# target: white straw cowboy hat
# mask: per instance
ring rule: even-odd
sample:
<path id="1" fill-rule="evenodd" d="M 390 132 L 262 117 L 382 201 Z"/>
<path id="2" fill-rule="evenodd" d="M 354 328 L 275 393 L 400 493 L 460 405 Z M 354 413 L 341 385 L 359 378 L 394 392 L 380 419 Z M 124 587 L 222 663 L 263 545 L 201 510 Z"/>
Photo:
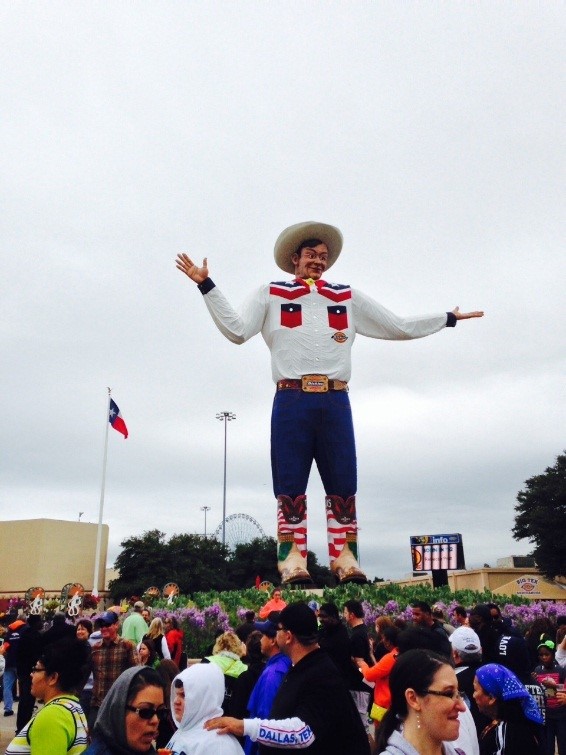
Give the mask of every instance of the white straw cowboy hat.
<path id="1" fill-rule="evenodd" d="M 296 270 L 291 258 L 303 241 L 310 239 L 318 239 L 328 247 L 328 257 L 327 270 L 335 263 L 341 251 L 343 243 L 343 236 L 339 229 L 330 225 L 314 221 L 307 221 L 290 226 L 281 232 L 275 243 L 274 255 L 277 266 L 286 272 L 293 274 Z"/>

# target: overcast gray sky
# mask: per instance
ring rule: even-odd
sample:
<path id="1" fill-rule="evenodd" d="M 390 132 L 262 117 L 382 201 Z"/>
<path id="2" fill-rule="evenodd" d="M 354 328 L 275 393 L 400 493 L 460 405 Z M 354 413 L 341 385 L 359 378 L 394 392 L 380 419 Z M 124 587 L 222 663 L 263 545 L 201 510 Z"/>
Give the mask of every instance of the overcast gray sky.
<path id="1" fill-rule="evenodd" d="M 515 497 L 526 479 L 550 466 L 565 447 L 564 208 L 564 4 L 551 2 L 287 2 L 0 3 L 1 104 L 0 141 L 2 296 L 1 518 L 97 519 L 108 385 L 131 431 L 127 441 L 111 429 L 104 519 L 110 526 L 109 565 L 119 552 L 121 539 L 156 527 L 168 534 L 204 531 L 203 505 L 209 506 L 208 531 L 221 522 L 224 429 L 214 416 L 223 409 L 238 415 L 228 428 L 228 514 L 248 513 L 272 536 L 276 522 L 269 461 L 269 416 L 273 392 L 268 351 L 260 336 L 237 348 L 217 332 L 195 287 L 173 266 L 177 251 L 208 258 L 211 277 L 236 306 L 258 284 L 283 277 L 273 262 L 273 242 L 285 226 L 310 218 L 336 224 L 345 236 L 344 252 L 325 278 L 358 287 L 398 314 L 484 309 L 487 315 L 415 343 L 356 339 L 351 390 L 358 450 L 361 563 L 371 577 L 397 578 L 410 571 L 409 535 L 461 532 L 468 567 L 529 551 L 529 543 L 512 540 Z M 309 545 L 326 564 L 323 491 L 314 469 L 309 488 Z"/>

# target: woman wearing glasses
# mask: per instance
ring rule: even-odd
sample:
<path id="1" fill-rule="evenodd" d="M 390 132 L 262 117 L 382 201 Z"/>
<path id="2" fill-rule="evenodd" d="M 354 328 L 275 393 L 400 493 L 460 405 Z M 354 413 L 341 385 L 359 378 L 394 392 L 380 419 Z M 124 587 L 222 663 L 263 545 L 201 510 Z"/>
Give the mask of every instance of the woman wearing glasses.
<path id="1" fill-rule="evenodd" d="M 86 719 L 79 702 L 77 694 L 84 685 L 90 669 L 90 649 L 87 644 L 72 638 L 50 643 L 35 663 L 31 672 L 31 694 L 44 705 L 11 742 L 6 751 L 6 755 L 21 755 L 26 753 L 32 755 L 77 755 L 85 751 L 87 744 L 87 730 Z"/>
<path id="2" fill-rule="evenodd" d="M 128 669 L 121 674 L 111 687 L 101 706 L 92 734 L 92 743 L 83 755 L 136 755 L 140 753 L 155 753 L 153 744 L 158 732 L 159 721 L 168 714 L 164 702 L 164 689 L 162 680 L 155 670 L 151 668 L 137 666 Z"/>
<path id="3" fill-rule="evenodd" d="M 399 656 L 390 674 L 391 704 L 378 731 L 378 752 L 385 755 L 464 755 L 450 743 L 458 738 L 460 725 L 458 715 L 466 709 L 458 691 L 458 682 L 453 669 L 446 658 L 428 650 L 417 649 L 406 652 Z"/>

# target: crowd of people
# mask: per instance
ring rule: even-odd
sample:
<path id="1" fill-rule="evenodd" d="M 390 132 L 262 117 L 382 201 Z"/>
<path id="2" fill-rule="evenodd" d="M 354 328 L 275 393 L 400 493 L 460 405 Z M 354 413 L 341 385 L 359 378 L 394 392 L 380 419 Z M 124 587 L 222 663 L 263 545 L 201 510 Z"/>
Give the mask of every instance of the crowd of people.
<path id="1" fill-rule="evenodd" d="M 333 603 L 286 603 L 277 589 L 264 610 L 246 612 L 243 622 L 233 631 L 221 631 L 204 657 L 188 665 L 183 650 L 183 634 L 174 615 L 160 618 L 138 600 L 122 622 L 119 610 L 107 610 L 94 617 L 72 620 L 58 613 L 46 629 L 40 616 L 17 617 L 8 624 L 0 654 L 5 718 L 13 716 L 15 693 L 19 699 L 14 737 L 4 753 L 23 755 L 131 755 L 159 751 L 172 755 L 198 755 L 205 753 L 261 755 L 291 748 L 323 755 L 556 755 L 566 755 L 566 614 L 555 621 L 536 619 L 524 637 L 494 604 L 478 604 L 469 611 L 460 605 L 447 617 L 440 608 L 419 600 L 412 605 L 412 621 L 380 615 L 369 628 L 361 602 L 349 599 L 341 607 Z"/>

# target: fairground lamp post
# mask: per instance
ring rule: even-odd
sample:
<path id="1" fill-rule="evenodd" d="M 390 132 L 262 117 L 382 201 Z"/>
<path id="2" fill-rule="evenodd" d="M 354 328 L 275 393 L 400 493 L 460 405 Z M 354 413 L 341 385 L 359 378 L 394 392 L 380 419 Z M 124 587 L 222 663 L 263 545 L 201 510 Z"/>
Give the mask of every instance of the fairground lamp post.
<path id="1" fill-rule="evenodd" d="M 209 506 L 203 506 L 199 509 L 204 512 L 204 536 L 206 539 L 207 535 L 207 512 L 212 508 Z"/>
<path id="2" fill-rule="evenodd" d="M 225 546 L 225 535 L 226 513 L 226 476 L 227 454 L 227 422 L 237 419 L 234 413 L 226 411 L 223 411 L 216 414 L 216 418 L 224 423 L 224 463 L 223 486 L 223 507 L 222 530 L 222 545 Z"/>

